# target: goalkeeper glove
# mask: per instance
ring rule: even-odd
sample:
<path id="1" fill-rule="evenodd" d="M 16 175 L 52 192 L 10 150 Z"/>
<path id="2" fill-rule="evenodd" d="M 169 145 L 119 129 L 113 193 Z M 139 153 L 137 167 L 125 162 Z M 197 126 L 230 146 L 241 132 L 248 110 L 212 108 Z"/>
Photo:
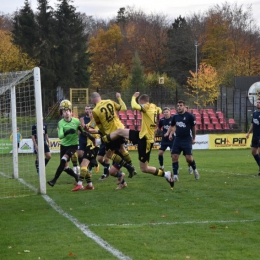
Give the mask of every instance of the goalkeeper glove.
<path id="1" fill-rule="evenodd" d="M 67 136 L 68 134 L 72 134 L 76 133 L 76 130 L 74 129 L 70 129 L 64 132 L 64 136 Z"/>

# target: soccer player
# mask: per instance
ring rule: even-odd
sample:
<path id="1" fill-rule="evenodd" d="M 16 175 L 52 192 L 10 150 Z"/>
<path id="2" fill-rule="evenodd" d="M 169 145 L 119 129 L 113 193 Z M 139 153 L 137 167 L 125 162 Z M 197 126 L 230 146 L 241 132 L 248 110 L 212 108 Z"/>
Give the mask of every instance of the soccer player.
<path id="1" fill-rule="evenodd" d="M 174 141 L 171 152 L 172 156 L 172 166 L 174 174 L 174 181 L 178 181 L 179 157 L 179 156 L 182 151 L 184 155 L 188 164 L 192 167 L 195 178 L 197 180 L 200 178 L 199 173 L 196 167 L 196 164 L 193 158 L 192 153 L 192 144 L 195 144 L 196 131 L 195 126 L 196 122 L 193 115 L 186 111 L 185 104 L 184 100 L 179 100 L 177 104 L 177 114 L 173 115 L 171 125 L 169 129 L 168 133 L 172 133 L 173 129 L 171 128 L 176 127 Z M 172 134 L 169 138 L 170 139 L 172 138 Z"/>
<path id="2" fill-rule="evenodd" d="M 169 136 L 164 134 L 168 133 L 167 132 L 171 124 L 171 120 L 172 120 L 170 108 L 166 107 L 163 110 L 164 117 L 160 119 L 158 125 L 158 129 L 156 130 L 162 131 L 162 138 L 160 146 L 158 152 L 158 157 L 160 168 L 160 169 L 164 169 L 164 160 L 163 155 L 166 149 L 169 147 L 171 151 L 171 149 L 173 144 L 173 141 L 174 139 L 169 140 Z"/>
<path id="3" fill-rule="evenodd" d="M 82 131 L 79 119 L 72 117 L 72 103 L 68 100 L 63 100 L 60 104 L 60 113 L 63 117 L 58 124 L 58 136 L 61 141 L 60 144 L 60 159 L 61 157 L 60 163 L 56 171 L 54 178 L 50 181 L 46 182 L 53 187 L 61 174 L 63 170 L 77 181 L 78 181 L 78 175 L 69 167 L 68 163 L 73 155 L 76 151 L 78 147 L 78 130 Z"/>
<path id="4" fill-rule="evenodd" d="M 251 144 L 251 153 L 253 156 L 259 168 L 257 177 L 260 177 L 260 158 L 259 154 L 260 142 L 260 98 L 258 98 L 256 102 L 256 109 L 253 113 L 249 130 L 246 136 L 246 138 L 249 138 L 250 133 L 253 132 L 253 134 Z"/>
<path id="5" fill-rule="evenodd" d="M 102 100 L 100 94 L 94 91 L 91 96 L 91 101 L 95 104 L 95 108 L 93 110 L 93 116 L 101 134 L 104 135 L 108 134 L 120 128 L 124 128 L 124 126 L 117 115 L 117 111 L 127 111 L 126 106 L 122 99 L 120 93 L 116 93 L 116 97 L 118 100 L 119 104 L 109 99 L 105 100 Z M 132 178 L 136 174 L 135 169 L 132 165 L 131 159 L 129 153 L 125 148 L 124 144 L 126 139 L 122 138 L 113 143 L 106 144 L 106 157 L 110 159 L 116 163 L 126 168 L 129 173 L 128 177 Z M 115 150 L 118 150 L 122 156 L 118 155 L 119 154 L 114 153 Z"/>
<path id="6" fill-rule="evenodd" d="M 127 129 L 119 129 L 112 133 L 104 136 L 102 138 L 103 141 L 108 143 L 121 137 L 127 138 L 134 144 L 138 144 L 138 154 L 141 172 L 152 174 L 156 176 L 165 177 L 169 183 L 172 188 L 174 185 L 172 173 L 169 171 L 164 173 L 164 170 L 148 165 L 150 158 L 150 154 L 153 146 L 154 140 L 154 134 L 156 127 L 157 115 L 161 113 L 161 109 L 154 104 L 149 102 L 149 95 L 144 94 L 139 97 L 140 92 L 135 92 L 131 99 L 131 103 L 132 109 L 136 110 L 140 110 L 142 114 L 142 121 L 141 130 L 139 131 Z M 137 104 L 136 100 L 139 96 L 138 102 Z"/>
<path id="7" fill-rule="evenodd" d="M 83 158 L 84 151 L 87 144 L 87 142 L 86 135 L 84 133 L 80 133 L 79 136 L 79 147 L 78 152 L 77 150 L 79 164 L 81 164 L 81 162 Z M 91 121 L 90 112 L 92 117 L 92 111 L 90 106 L 85 106 L 85 114 L 84 116 L 80 118 L 81 125 L 84 130 L 84 126 L 88 124 Z"/>
<path id="8" fill-rule="evenodd" d="M 34 154 L 36 155 L 35 164 L 36 170 L 39 175 L 39 170 L 38 153 L 38 143 L 37 128 L 37 124 L 34 124 L 32 127 L 31 134 L 32 132 L 32 139 L 34 147 Z M 49 147 L 49 141 L 47 129 L 47 126 L 44 122 L 43 125 L 43 136 L 44 144 L 45 162 L 45 166 L 46 166 L 51 158 L 51 155 Z"/>

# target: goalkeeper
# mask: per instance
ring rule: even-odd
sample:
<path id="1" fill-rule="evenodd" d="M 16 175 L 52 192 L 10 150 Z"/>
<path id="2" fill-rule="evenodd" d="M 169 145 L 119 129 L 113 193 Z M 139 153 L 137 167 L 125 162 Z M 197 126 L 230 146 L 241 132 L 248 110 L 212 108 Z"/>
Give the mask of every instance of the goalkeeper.
<path id="1" fill-rule="evenodd" d="M 53 187 L 61 174 L 63 170 L 64 171 L 71 176 L 74 177 L 75 181 L 78 182 L 78 175 L 70 168 L 68 163 L 73 155 L 76 151 L 79 143 L 78 138 L 78 130 L 82 132 L 82 130 L 79 119 L 72 117 L 72 103 L 68 100 L 63 100 L 60 104 L 60 113 L 63 117 L 58 124 L 58 136 L 61 141 L 60 146 L 60 163 L 56 171 L 54 178 L 50 181 L 46 182 Z"/>

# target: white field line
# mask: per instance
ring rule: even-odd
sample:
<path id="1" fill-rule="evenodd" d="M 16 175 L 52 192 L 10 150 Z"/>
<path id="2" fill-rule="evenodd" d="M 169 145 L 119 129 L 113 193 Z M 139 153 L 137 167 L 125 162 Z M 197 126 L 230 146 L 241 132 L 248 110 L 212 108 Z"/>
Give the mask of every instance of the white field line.
<path id="1" fill-rule="evenodd" d="M 172 222 L 155 222 L 135 224 L 128 223 L 112 224 L 90 224 L 89 227 L 93 226 L 95 227 L 114 226 L 137 226 L 135 227 L 144 226 L 148 226 L 167 225 L 185 225 L 204 224 L 219 224 L 224 223 L 222 224 L 231 223 L 237 223 L 256 222 L 260 222 L 260 220 L 253 219 L 251 220 L 213 220 L 207 221 L 209 220 L 201 221 L 186 221 L 180 222 L 182 221 Z"/>
<path id="2" fill-rule="evenodd" d="M 52 208 L 60 214 L 69 220 L 79 229 L 89 238 L 93 240 L 103 248 L 119 259 L 124 260 L 131 260 L 131 258 L 125 255 L 120 251 L 110 245 L 104 240 L 89 229 L 87 225 L 81 223 L 75 218 L 67 213 L 63 210 L 47 195 L 41 195 Z M 37 193 L 37 189 L 23 180 L 23 179 L 18 178 L 18 181 L 25 185 Z"/>

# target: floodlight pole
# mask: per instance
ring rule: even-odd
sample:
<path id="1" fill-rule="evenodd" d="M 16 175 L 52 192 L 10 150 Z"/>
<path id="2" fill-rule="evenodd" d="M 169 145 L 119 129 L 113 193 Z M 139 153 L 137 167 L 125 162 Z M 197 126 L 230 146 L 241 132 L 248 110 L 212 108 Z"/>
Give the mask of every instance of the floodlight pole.
<path id="1" fill-rule="evenodd" d="M 195 58 L 196 70 L 196 87 L 197 103 L 197 109 L 198 107 L 198 56 L 197 58 L 198 54 L 198 50 L 197 52 L 198 46 L 198 41 L 195 41 L 195 52 L 196 50 L 195 54 Z"/>

